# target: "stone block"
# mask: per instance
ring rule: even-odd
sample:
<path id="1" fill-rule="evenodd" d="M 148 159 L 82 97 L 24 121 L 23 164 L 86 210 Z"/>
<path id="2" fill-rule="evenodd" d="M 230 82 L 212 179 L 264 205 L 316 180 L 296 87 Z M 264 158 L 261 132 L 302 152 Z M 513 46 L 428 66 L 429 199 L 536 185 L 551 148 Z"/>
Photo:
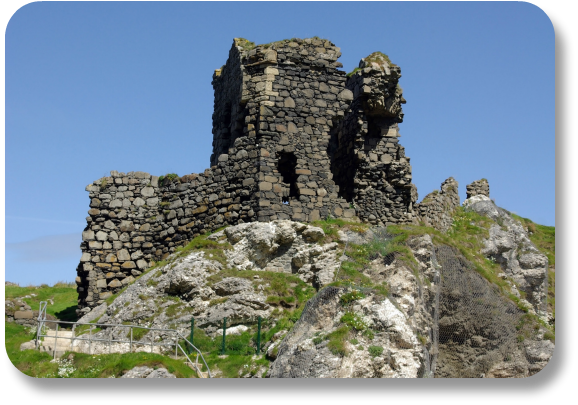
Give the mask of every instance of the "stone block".
<path id="1" fill-rule="evenodd" d="M 288 97 L 289 98 L 285 98 L 284 103 L 284 107 L 287 108 L 295 108 L 295 102 L 292 98 Z"/>
<path id="2" fill-rule="evenodd" d="M 106 262 L 111 263 L 117 262 L 118 261 L 116 256 L 114 254 L 110 253 L 106 256 Z"/>
<path id="3" fill-rule="evenodd" d="M 319 210 L 312 210 L 310 214 L 309 215 L 309 220 L 312 221 L 316 221 L 320 219 L 320 214 Z"/>
<path id="4" fill-rule="evenodd" d="M 95 233 L 91 230 L 87 230 L 89 231 L 83 231 L 82 236 L 82 240 L 85 241 L 93 241 L 95 238 Z"/>
<path id="5" fill-rule="evenodd" d="M 346 218 L 353 218 L 355 215 L 356 214 L 355 209 L 345 209 L 344 212 L 343 216 Z"/>
<path id="6" fill-rule="evenodd" d="M 33 317 L 34 315 L 32 310 L 27 310 L 23 311 L 15 311 L 14 314 L 14 319 L 33 319 Z"/>
<path id="7" fill-rule="evenodd" d="M 122 286 L 122 283 L 117 279 L 113 279 L 108 285 L 109 288 L 118 288 Z"/>
<path id="8" fill-rule="evenodd" d="M 313 190 L 305 188 L 300 188 L 299 190 L 299 194 L 302 195 L 306 195 L 315 196 L 316 194 L 317 193 Z"/>
<path id="9" fill-rule="evenodd" d="M 343 101 L 352 101 L 353 99 L 353 93 L 352 91 L 348 89 L 344 89 L 337 95 L 338 100 Z"/>
<path id="10" fill-rule="evenodd" d="M 388 154 L 383 154 L 380 159 L 382 163 L 389 164 L 392 162 L 392 156 Z"/>
<path id="11" fill-rule="evenodd" d="M 263 191 L 267 191 L 272 190 L 272 184 L 269 182 L 264 181 L 259 183 L 259 190 Z"/>
<path id="12" fill-rule="evenodd" d="M 296 169 L 295 173 L 299 175 L 310 175 L 311 173 L 311 171 L 307 169 Z"/>
<path id="13" fill-rule="evenodd" d="M 206 205 L 202 205 L 192 210 L 193 215 L 194 215 L 205 212 L 208 210 L 208 206 Z"/>
<path id="14" fill-rule="evenodd" d="M 118 251 L 117 255 L 117 259 L 120 261 L 126 261 L 130 260 L 130 256 L 129 252 L 125 249 L 121 249 L 123 250 Z"/>
<path id="15" fill-rule="evenodd" d="M 146 204 L 144 200 L 142 198 L 138 197 L 134 200 L 133 204 L 137 207 L 140 207 Z"/>
<path id="16" fill-rule="evenodd" d="M 135 278 L 131 275 L 123 279 L 121 282 L 122 285 L 125 286 L 134 282 Z"/>
<path id="17" fill-rule="evenodd" d="M 96 234 L 96 239 L 100 241 L 106 241 L 108 239 L 108 235 L 107 233 L 102 231 L 98 231 Z"/>
<path id="18" fill-rule="evenodd" d="M 134 223 L 131 221 L 122 220 L 120 225 L 119 227 L 122 232 L 131 232 L 135 230 Z"/>
<path id="19" fill-rule="evenodd" d="M 101 280 L 97 280 L 96 287 L 99 288 L 105 288 L 107 287 L 107 283 L 105 279 L 99 279 Z"/>
<path id="20" fill-rule="evenodd" d="M 139 259 L 136 264 L 139 269 L 145 269 L 149 267 L 148 263 L 147 261 L 143 259 Z"/>
<path id="21" fill-rule="evenodd" d="M 136 266 L 134 262 L 132 261 L 127 261 L 123 263 L 121 267 L 124 269 L 131 269 L 136 268 Z"/>

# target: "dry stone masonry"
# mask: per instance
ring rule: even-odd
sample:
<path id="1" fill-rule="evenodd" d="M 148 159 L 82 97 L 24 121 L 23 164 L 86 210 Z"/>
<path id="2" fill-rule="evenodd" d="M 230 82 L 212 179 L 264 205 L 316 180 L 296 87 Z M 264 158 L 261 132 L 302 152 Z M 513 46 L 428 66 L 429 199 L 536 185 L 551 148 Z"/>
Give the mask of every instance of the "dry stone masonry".
<path id="1" fill-rule="evenodd" d="M 487 179 L 482 179 L 473 182 L 466 187 L 467 191 L 467 199 L 474 196 L 478 195 L 482 195 L 490 198 L 489 189 L 489 184 Z"/>
<path id="2" fill-rule="evenodd" d="M 143 172 L 120 173 L 115 171 L 89 185 L 90 208 L 81 246 L 82 256 L 77 271 L 80 315 L 85 314 L 132 281 L 155 262 L 163 259 L 196 236 L 224 226 L 259 221 L 287 220 L 309 222 L 330 217 L 360 220 L 377 225 L 424 222 L 444 231 L 451 224 L 450 213 L 459 203 L 456 180 L 450 179 L 443 183 L 441 193 L 428 196 L 422 204 L 417 204 L 417 189 L 412 183 L 410 160 L 400 143 L 398 125 L 403 119 L 402 106 L 405 102 L 399 84 L 400 70 L 385 54 L 375 53 L 363 59 L 349 77 L 341 70 L 340 49 L 331 42 L 317 38 L 285 40 L 258 46 L 244 39 L 235 38 L 226 64 L 214 72 L 213 152 L 210 158 L 211 167 L 199 174 L 154 176 Z M 471 189 L 477 193 L 490 192 L 486 182 Z"/>

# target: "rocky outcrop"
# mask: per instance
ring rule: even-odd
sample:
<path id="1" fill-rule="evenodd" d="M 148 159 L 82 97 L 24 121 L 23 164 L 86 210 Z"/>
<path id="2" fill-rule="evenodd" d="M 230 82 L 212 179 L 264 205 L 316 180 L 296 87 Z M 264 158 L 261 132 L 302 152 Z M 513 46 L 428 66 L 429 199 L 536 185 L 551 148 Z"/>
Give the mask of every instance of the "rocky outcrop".
<path id="1" fill-rule="evenodd" d="M 414 271 L 409 264 L 395 255 L 377 256 L 363 271 L 376 283 L 382 283 L 389 287 L 389 295 L 385 297 L 369 289 L 362 289 L 364 297 L 346 305 L 341 300 L 344 294 L 352 293 L 348 288 L 327 287 L 308 303 L 299 321 L 278 346 L 276 358 L 269 372 L 270 377 L 317 377 L 394 378 L 414 378 L 432 375 L 432 358 L 435 366 L 436 347 L 433 340 L 434 306 L 439 275 L 431 260 L 433 244 L 429 235 L 410 239 L 409 244 L 417 260 L 418 268 Z M 390 237 L 383 230 L 378 229 L 356 236 L 343 232 L 341 237 L 356 243 Z M 344 325 L 349 325 L 343 344 L 343 349 L 347 355 L 333 351 L 330 343 L 332 334 L 343 333 Z"/>
<path id="2" fill-rule="evenodd" d="M 176 376 L 170 373 L 167 369 L 162 367 L 156 368 L 152 368 L 145 366 L 135 367 L 123 374 L 120 378 L 176 378 Z"/>
<path id="3" fill-rule="evenodd" d="M 339 298 L 349 293 L 348 289 L 327 287 L 308 303 L 299 321 L 280 343 L 274 342 L 269 349 L 270 357 L 275 359 L 268 374 L 272 377 L 435 377 L 439 378 L 474 377 L 499 378 L 528 377 L 542 370 L 553 354 L 554 344 L 545 338 L 548 331 L 544 326 L 528 318 L 526 313 L 475 270 L 475 266 L 470 263 L 455 249 L 448 246 L 435 246 L 429 234 L 410 238 L 407 243 L 417 264 L 417 269 L 396 255 L 378 256 L 362 271 L 374 282 L 388 285 L 389 295 L 384 297 L 367 290 L 366 296 L 345 307 Z M 342 240 L 353 243 L 367 243 L 377 237 L 389 237 L 376 228 L 362 236 L 344 232 L 340 235 Z M 346 337 L 343 342 L 343 353 L 331 349 L 331 338 L 345 329 Z M 352 327 L 351 318 L 359 327 Z M 473 197 L 485 201 L 484 196 Z"/>
<path id="4" fill-rule="evenodd" d="M 500 264 L 503 272 L 500 276 L 508 281 L 514 294 L 527 304 L 531 311 L 538 314 L 547 320 L 546 308 L 547 286 L 547 278 L 548 260 L 546 256 L 539 251 L 529 238 L 525 228 L 505 210 L 496 206 L 487 196 L 479 194 L 466 200 L 463 205 L 465 209 L 474 211 L 490 218 L 494 221 L 489 230 L 489 237 L 485 242 L 485 247 L 481 253 L 488 258 Z"/>
<path id="5" fill-rule="evenodd" d="M 348 354 L 332 352 L 330 342 L 325 337 L 340 333 L 341 321 L 347 310 L 340 304 L 340 299 L 347 290 L 328 287 L 308 303 L 299 321 L 283 340 L 279 347 L 277 357 L 268 374 L 272 378 L 323 378 L 372 377 L 393 378 L 398 377 L 417 378 L 421 363 L 422 350 L 416 337 L 404 314 L 389 300 L 370 295 L 358 301 L 348 310 L 358 318 L 358 328 L 379 331 L 372 336 L 354 329 L 350 330 L 343 344 L 344 349 Z"/>
<path id="6" fill-rule="evenodd" d="M 195 325 L 210 335 L 218 334 L 225 318 L 232 333 L 246 331 L 246 325 L 256 324 L 259 317 L 268 318 L 274 309 L 267 301 L 267 296 L 263 291 L 263 284 L 258 275 L 251 279 L 236 277 L 218 277 L 219 281 L 214 281 L 214 276 L 227 269 L 281 272 L 298 275 L 305 282 L 317 286 L 325 285 L 333 280 L 334 271 L 338 268 L 336 243 L 321 244 L 324 233 L 321 228 L 285 220 L 280 220 L 267 223 L 252 223 L 236 225 L 211 235 L 207 238 L 213 243 L 230 244 L 231 248 L 223 250 L 226 257 L 226 264 L 221 263 L 201 250 L 184 255 L 174 254 L 167 258 L 167 264 L 151 270 L 132 282 L 109 306 L 105 302 L 83 318 L 85 322 L 97 321 L 103 323 L 116 325 L 93 334 L 94 339 L 104 339 L 104 343 L 91 343 L 90 351 L 94 353 L 125 350 L 128 343 L 108 344 L 109 339 L 126 338 L 128 329 L 122 325 L 130 324 L 162 329 L 176 329 L 183 335 L 189 335 L 191 317 L 195 317 Z M 145 342 L 166 340 L 170 337 L 163 331 L 146 332 L 140 340 Z M 79 350 L 89 351 L 88 343 L 81 341 Z M 144 346 L 141 350 L 152 350 Z M 155 346 L 153 351 L 162 350 Z"/>
<path id="7" fill-rule="evenodd" d="M 230 227 L 209 237 L 215 240 L 226 236 L 226 240 L 233 246 L 233 250 L 225 252 L 232 268 L 260 270 L 289 273 L 297 273 L 304 282 L 310 283 L 318 288 L 331 282 L 339 263 L 336 257 L 337 253 L 337 243 L 331 243 L 321 245 L 315 244 L 326 236 L 321 228 L 285 220 L 279 220 L 266 223 L 244 224 Z"/>

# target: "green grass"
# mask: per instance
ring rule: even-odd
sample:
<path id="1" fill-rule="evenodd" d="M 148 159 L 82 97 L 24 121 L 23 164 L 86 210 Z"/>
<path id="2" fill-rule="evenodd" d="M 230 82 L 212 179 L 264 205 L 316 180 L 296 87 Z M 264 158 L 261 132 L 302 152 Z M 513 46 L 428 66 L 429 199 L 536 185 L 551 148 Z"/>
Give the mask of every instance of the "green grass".
<path id="1" fill-rule="evenodd" d="M 173 182 L 180 182 L 180 178 L 177 174 L 173 173 L 170 173 L 165 175 L 161 175 L 158 179 L 158 183 L 159 187 L 167 186 Z"/>
<path id="2" fill-rule="evenodd" d="M 73 353 L 72 365 L 76 370 L 68 377 L 79 378 L 120 377 L 123 372 L 137 366 L 164 367 L 178 377 L 195 377 L 195 372 L 189 367 L 184 364 L 182 359 L 175 360 L 167 356 L 139 352 L 135 353 L 96 355 L 91 355 L 79 353 Z M 35 333 L 29 332 L 28 328 L 18 324 L 5 322 L 5 341 L 7 354 L 10 360 L 16 368 L 26 375 L 39 378 L 58 377 L 58 364 L 51 362 L 52 358 L 49 354 L 33 350 L 20 351 L 20 345 L 34 338 Z M 62 358 L 67 358 L 69 354 L 65 354 Z"/>
<path id="3" fill-rule="evenodd" d="M 328 341 L 327 347 L 333 354 L 343 356 L 347 354 L 346 346 L 345 345 L 350 331 L 347 326 L 343 325 L 334 331 L 328 334 L 326 338 Z"/>
<path id="4" fill-rule="evenodd" d="M 355 290 L 352 291 L 344 294 L 343 294 L 339 300 L 341 301 L 341 305 L 346 305 L 358 300 L 365 298 L 365 293 L 364 295 L 361 291 Z"/>
<path id="5" fill-rule="evenodd" d="M 382 355 L 384 350 L 385 349 L 381 346 L 369 346 L 368 349 L 369 353 L 372 357 L 376 357 Z"/>
<path id="6" fill-rule="evenodd" d="M 346 312 L 339 320 L 351 328 L 359 331 L 363 331 L 367 330 L 368 326 L 361 316 L 361 315 L 350 312 Z"/>
<path id="7" fill-rule="evenodd" d="M 33 286 L 22 287 L 18 286 L 5 286 L 5 298 L 17 298 L 32 294 L 38 295 L 35 297 L 27 298 L 22 300 L 26 303 L 34 310 L 38 310 L 41 301 L 48 301 L 50 298 L 55 304 L 48 302 L 47 309 L 47 313 L 56 317 L 61 320 L 73 322 L 77 320 L 76 312 L 78 295 L 76 289 L 76 284 L 60 282 L 51 287 L 44 285 L 39 287 Z"/>
<path id="8" fill-rule="evenodd" d="M 350 72 L 346 74 L 346 77 L 350 77 L 356 73 L 357 72 L 361 70 L 359 67 L 354 68 L 351 72 Z"/>

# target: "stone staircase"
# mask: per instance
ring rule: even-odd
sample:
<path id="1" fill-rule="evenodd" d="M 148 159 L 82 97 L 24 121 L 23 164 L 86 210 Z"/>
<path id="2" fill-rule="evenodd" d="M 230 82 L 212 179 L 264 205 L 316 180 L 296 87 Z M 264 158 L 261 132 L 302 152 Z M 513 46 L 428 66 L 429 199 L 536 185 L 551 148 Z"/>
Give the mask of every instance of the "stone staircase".
<path id="1" fill-rule="evenodd" d="M 40 343 L 39 348 L 40 351 L 48 353 L 56 357 L 60 357 L 67 351 L 75 351 L 71 344 L 72 340 L 70 339 L 74 336 L 72 331 L 66 330 L 59 330 L 57 335 L 55 330 L 50 330 L 50 329 L 46 331 L 46 335 Z"/>
<path id="2" fill-rule="evenodd" d="M 209 372 L 197 371 L 201 369 L 202 365 L 198 364 L 194 364 L 187 362 L 186 363 L 189 367 L 197 372 L 199 378 L 209 378 L 208 373 Z"/>

